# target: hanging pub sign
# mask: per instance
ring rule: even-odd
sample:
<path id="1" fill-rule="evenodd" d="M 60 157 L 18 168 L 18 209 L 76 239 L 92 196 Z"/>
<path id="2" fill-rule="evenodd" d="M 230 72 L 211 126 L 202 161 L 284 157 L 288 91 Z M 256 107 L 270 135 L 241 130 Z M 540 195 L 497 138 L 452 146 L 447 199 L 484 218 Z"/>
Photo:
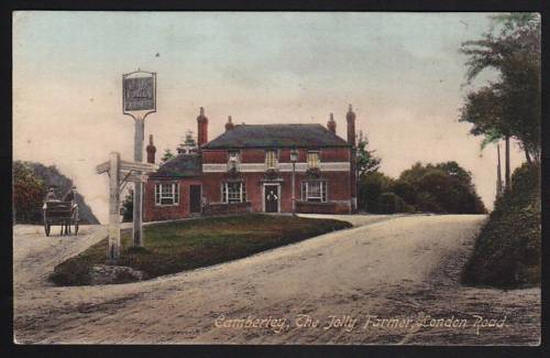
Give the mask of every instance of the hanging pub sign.
<path id="1" fill-rule="evenodd" d="M 124 113 L 136 111 L 148 111 L 147 114 L 156 112 L 156 73 L 143 71 L 138 70 L 138 71 L 123 75 L 123 111 Z"/>

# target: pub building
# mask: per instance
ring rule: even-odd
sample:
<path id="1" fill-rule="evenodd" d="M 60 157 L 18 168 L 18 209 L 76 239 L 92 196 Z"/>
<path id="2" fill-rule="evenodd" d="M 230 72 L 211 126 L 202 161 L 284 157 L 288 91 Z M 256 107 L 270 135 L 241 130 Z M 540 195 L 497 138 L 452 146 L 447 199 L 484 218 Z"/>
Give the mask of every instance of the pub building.
<path id="1" fill-rule="evenodd" d="M 225 133 L 208 142 L 208 119 L 202 106 L 198 118 L 197 149 L 181 151 L 176 157 L 166 162 L 155 172 L 150 174 L 145 185 L 143 221 L 155 221 L 185 218 L 190 216 L 236 214 L 252 212 L 273 213 L 307 213 L 352 214 L 357 208 L 355 153 L 355 115 L 350 104 L 346 115 L 347 127 L 347 141 L 336 135 L 336 123 L 331 112 L 326 128 L 319 124 L 270 124 L 264 125 L 234 124 L 230 116 L 225 126 Z M 151 135 L 146 149 L 148 163 L 154 163 L 156 149 Z"/>

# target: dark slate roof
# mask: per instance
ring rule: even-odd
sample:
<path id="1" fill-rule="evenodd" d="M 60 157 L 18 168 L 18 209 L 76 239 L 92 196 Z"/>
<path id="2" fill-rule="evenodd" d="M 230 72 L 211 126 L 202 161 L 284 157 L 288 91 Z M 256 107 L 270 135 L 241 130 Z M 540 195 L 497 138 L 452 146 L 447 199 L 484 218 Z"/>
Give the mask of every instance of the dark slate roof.
<path id="1" fill-rule="evenodd" d="M 258 125 L 244 125 L 237 125 L 231 130 L 227 131 L 218 137 L 206 144 L 203 148 L 207 149 L 240 148 L 297 147 L 329 147 L 336 146 L 343 147 L 349 145 L 346 141 L 331 132 L 320 124 L 280 124 Z"/>
<path id="2" fill-rule="evenodd" d="M 150 176 L 158 178 L 161 177 L 190 177 L 199 176 L 202 170 L 201 159 L 198 154 L 180 154 L 163 164 L 158 170 L 158 171 Z"/>

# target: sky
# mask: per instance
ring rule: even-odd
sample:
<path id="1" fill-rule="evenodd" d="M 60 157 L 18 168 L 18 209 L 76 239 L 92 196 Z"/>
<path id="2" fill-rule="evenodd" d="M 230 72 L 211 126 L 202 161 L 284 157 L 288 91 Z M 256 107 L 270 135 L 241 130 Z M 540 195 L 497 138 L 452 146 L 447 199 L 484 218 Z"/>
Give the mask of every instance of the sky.
<path id="1" fill-rule="evenodd" d="M 134 120 L 122 114 L 121 75 L 138 69 L 157 72 L 157 112 L 145 119 L 145 138 L 153 134 L 159 160 L 166 147 L 174 151 L 189 129 L 197 133 L 196 117 L 202 105 L 209 120 L 208 136 L 211 140 L 223 132 L 229 114 L 237 124 L 292 123 L 326 123 L 332 111 L 337 125 L 337 134 L 346 138 L 345 113 L 351 103 L 357 116 L 356 128 L 368 136 L 370 148 L 382 159 L 381 171 L 394 178 L 416 162 L 433 163 L 453 160 L 472 173 L 473 181 L 486 206 L 492 208 L 496 187 L 496 147 L 492 145 L 480 151 L 481 138 L 469 134 L 470 124 L 457 122 L 465 94 L 473 87 L 465 86 L 465 56 L 458 52 L 461 42 L 480 38 L 491 26 L 487 13 L 446 13 L 260 12 L 74 12 L 20 11 L 13 14 L 13 159 L 33 161 L 55 166 L 74 182 L 101 222 L 108 222 L 108 177 L 95 173 L 95 166 L 107 160 L 110 152 L 118 151 L 124 160 L 133 160 Z M 512 169 L 523 163 L 523 154 L 512 144 Z M 482 75 L 476 85 L 495 76 L 494 72 Z"/>

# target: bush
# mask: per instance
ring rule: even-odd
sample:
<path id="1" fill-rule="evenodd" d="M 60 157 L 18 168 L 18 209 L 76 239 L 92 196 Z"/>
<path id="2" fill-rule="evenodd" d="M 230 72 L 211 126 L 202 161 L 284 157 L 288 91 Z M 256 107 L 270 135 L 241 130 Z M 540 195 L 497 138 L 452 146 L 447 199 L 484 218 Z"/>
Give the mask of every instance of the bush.
<path id="1" fill-rule="evenodd" d="M 401 197 L 392 192 L 386 192 L 382 193 L 378 199 L 378 213 L 387 214 L 399 213 L 405 211 L 406 204 Z"/>
<path id="2" fill-rule="evenodd" d="M 511 187 L 496 201 L 494 210 L 491 214 L 488 221 L 481 231 L 476 241 L 473 253 L 464 270 L 462 277 L 464 283 L 472 285 L 486 285 L 507 288 L 530 286 L 540 284 L 541 266 L 541 212 L 540 189 L 540 174 L 539 167 L 526 164 L 515 170 L 512 179 Z"/>

